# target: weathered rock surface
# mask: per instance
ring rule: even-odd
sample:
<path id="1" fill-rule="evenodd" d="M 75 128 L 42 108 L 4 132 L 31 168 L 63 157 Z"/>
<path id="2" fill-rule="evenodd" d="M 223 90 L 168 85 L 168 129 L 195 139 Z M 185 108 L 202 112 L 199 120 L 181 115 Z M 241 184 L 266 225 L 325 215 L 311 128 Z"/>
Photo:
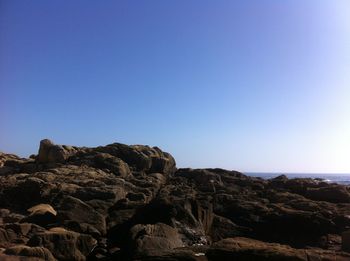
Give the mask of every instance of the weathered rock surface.
<path id="1" fill-rule="evenodd" d="M 92 148 L 57 145 L 49 140 L 42 140 L 38 154 L 27 160 L 11 154 L 0 153 L 0 246 L 4 251 L 0 255 L 0 259 L 7 260 L 87 260 L 231 260 L 309 260 L 350 260 L 348 255 L 341 250 L 350 251 L 350 197 L 349 187 L 311 179 L 289 179 L 283 175 L 270 180 L 248 177 L 239 172 L 220 169 L 177 169 L 173 156 L 155 147 L 136 145 L 130 146 L 118 143 Z"/>
<path id="2" fill-rule="evenodd" d="M 130 245 L 132 252 L 139 256 L 150 255 L 155 252 L 170 250 L 177 248 L 183 247 L 184 245 L 178 232 L 175 228 L 162 223 L 155 224 L 150 224 L 144 225 L 140 224 L 133 226 L 130 230 Z"/>
<path id="3" fill-rule="evenodd" d="M 42 247 L 48 249 L 56 259 L 61 260 L 85 260 L 85 256 L 86 256 L 90 253 L 97 243 L 95 239 L 89 235 L 77 233 L 60 228 L 53 228 L 48 231 L 43 232 L 35 235 L 28 241 L 28 246 L 37 247 Z"/>
<path id="4" fill-rule="evenodd" d="M 350 260 L 350 254 L 347 253 L 313 249 L 295 249 L 290 247 L 290 246 L 273 243 L 268 243 L 246 238 L 241 238 L 228 238 L 216 243 L 207 251 L 206 255 L 209 261 L 249 260 L 257 260 L 265 261 L 269 260 L 278 261 L 307 261 L 312 260 L 343 261 Z"/>
<path id="5" fill-rule="evenodd" d="M 43 260 L 51 261 L 55 261 L 56 260 L 53 256 L 51 252 L 47 249 L 43 247 L 39 247 L 19 246 L 13 246 L 15 247 L 11 247 L 5 250 L 4 254 L 11 255 L 20 256 L 31 257 L 35 257 L 39 258 Z M 1 257 L 0 259 L 1 261 Z"/>

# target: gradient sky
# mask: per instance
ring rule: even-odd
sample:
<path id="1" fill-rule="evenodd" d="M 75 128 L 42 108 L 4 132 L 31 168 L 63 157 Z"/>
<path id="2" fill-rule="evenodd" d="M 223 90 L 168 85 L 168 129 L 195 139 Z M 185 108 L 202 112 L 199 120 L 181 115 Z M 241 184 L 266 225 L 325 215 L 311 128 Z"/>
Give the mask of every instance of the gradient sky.
<path id="1" fill-rule="evenodd" d="M 59 144 L 94 146 L 117 142 L 158 146 L 174 155 L 179 167 L 219 167 L 243 171 L 282 172 L 350 172 L 350 0 L 265 0 L 219 1 L 189 0 L 126 1 L 66 0 L 0 0 L 0 150 L 26 156 L 37 152 L 39 140 L 49 138 Z"/>

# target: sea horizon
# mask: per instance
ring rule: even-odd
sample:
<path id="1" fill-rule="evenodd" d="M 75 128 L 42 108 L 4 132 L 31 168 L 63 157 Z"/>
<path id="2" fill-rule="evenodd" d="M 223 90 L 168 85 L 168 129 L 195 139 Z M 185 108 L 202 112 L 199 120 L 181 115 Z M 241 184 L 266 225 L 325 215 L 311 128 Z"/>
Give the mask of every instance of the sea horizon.
<path id="1" fill-rule="evenodd" d="M 242 172 L 246 175 L 254 177 L 259 177 L 265 179 L 269 179 L 274 178 L 281 175 L 285 175 L 289 178 L 307 178 L 318 179 L 316 178 L 322 179 L 326 182 L 331 183 L 336 183 L 346 185 L 350 185 L 350 173 L 301 173 L 303 172 L 296 173 L 290 172 L 292 173 L 284 172 Z"/>

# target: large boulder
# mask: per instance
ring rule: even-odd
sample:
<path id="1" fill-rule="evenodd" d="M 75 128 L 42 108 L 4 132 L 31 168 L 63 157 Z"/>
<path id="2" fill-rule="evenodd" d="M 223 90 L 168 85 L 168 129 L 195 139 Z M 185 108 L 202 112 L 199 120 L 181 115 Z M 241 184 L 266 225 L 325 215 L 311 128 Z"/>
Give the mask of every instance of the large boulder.
<path id="1" fill-rule="evenodd" d="M 73 148 L 59 145 L 55 145 L 53 142 L 48 139 L 43 139 L 45 140 L 41 140 L 38 154 L 37 158 L 38 162 L 43 163 L 59 163 L 64 162 L 67 158 L 75 153 L 75 151 Z"/>
<path id="2" fill-rule="evenodd" d="M 117 176 L 126 177 L 131 174 L 128 164 L 127 164 L 122 160 L 118 158 L 107 153 L 99 153 L 94 157 L 95 165 L 96 167 L 102 169 L 107 169 Z"/>
<path id="3" fill-rule="evenodd" d="M 131 245 L 135 253 L 139 255 L 150 255 L 155 252 L 162 250 L 170 250 L 176 248 L 183 247 L 183 243 L 179 234 L 176 229 L 165 224 L 161 223 L 155 224 L 145 224 L 147 225 L 139 224 L 131 228 L 130 233 Z"/>
<path id="4" fill-rule="evenodd" d="M 175 161 L 173 157 L 168 153 L 162 151 L 157 147 L 152 148 L 148 146 L 138 145 L 134 145 L 130 146 L 118 143 L 114 143 L 103 147 L 99 147 L 95 150 L 102 152 L 107 153 L 121 159 L 134 169 L 138 171 L 144 171 L 150 173 L 161 173 L 170 174 L 174 173 L 176 169 L 175 165 Z"/>

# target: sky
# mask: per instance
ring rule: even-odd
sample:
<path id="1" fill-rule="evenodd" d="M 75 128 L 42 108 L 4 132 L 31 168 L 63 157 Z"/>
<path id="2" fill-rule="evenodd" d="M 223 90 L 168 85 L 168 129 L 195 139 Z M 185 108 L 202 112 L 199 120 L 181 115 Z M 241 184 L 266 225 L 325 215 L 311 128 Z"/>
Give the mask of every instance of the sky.
<path id="1" fill-rule="evenodd" d="M 179 167 L 217 167 L 248 172 L 285 172 L 350 173 L 350 1 L 346 0 L 236 0 L 168 0 L 133 1 L 57 0 L 0 0 L 0 151 L 26 156 L 37 153 L 39 141 L 48 137 L 56 143 L 83 146 L 96 146 L 119 142 L 129 144 L 146 144 L 159 147 L 173 155 Z"/>

